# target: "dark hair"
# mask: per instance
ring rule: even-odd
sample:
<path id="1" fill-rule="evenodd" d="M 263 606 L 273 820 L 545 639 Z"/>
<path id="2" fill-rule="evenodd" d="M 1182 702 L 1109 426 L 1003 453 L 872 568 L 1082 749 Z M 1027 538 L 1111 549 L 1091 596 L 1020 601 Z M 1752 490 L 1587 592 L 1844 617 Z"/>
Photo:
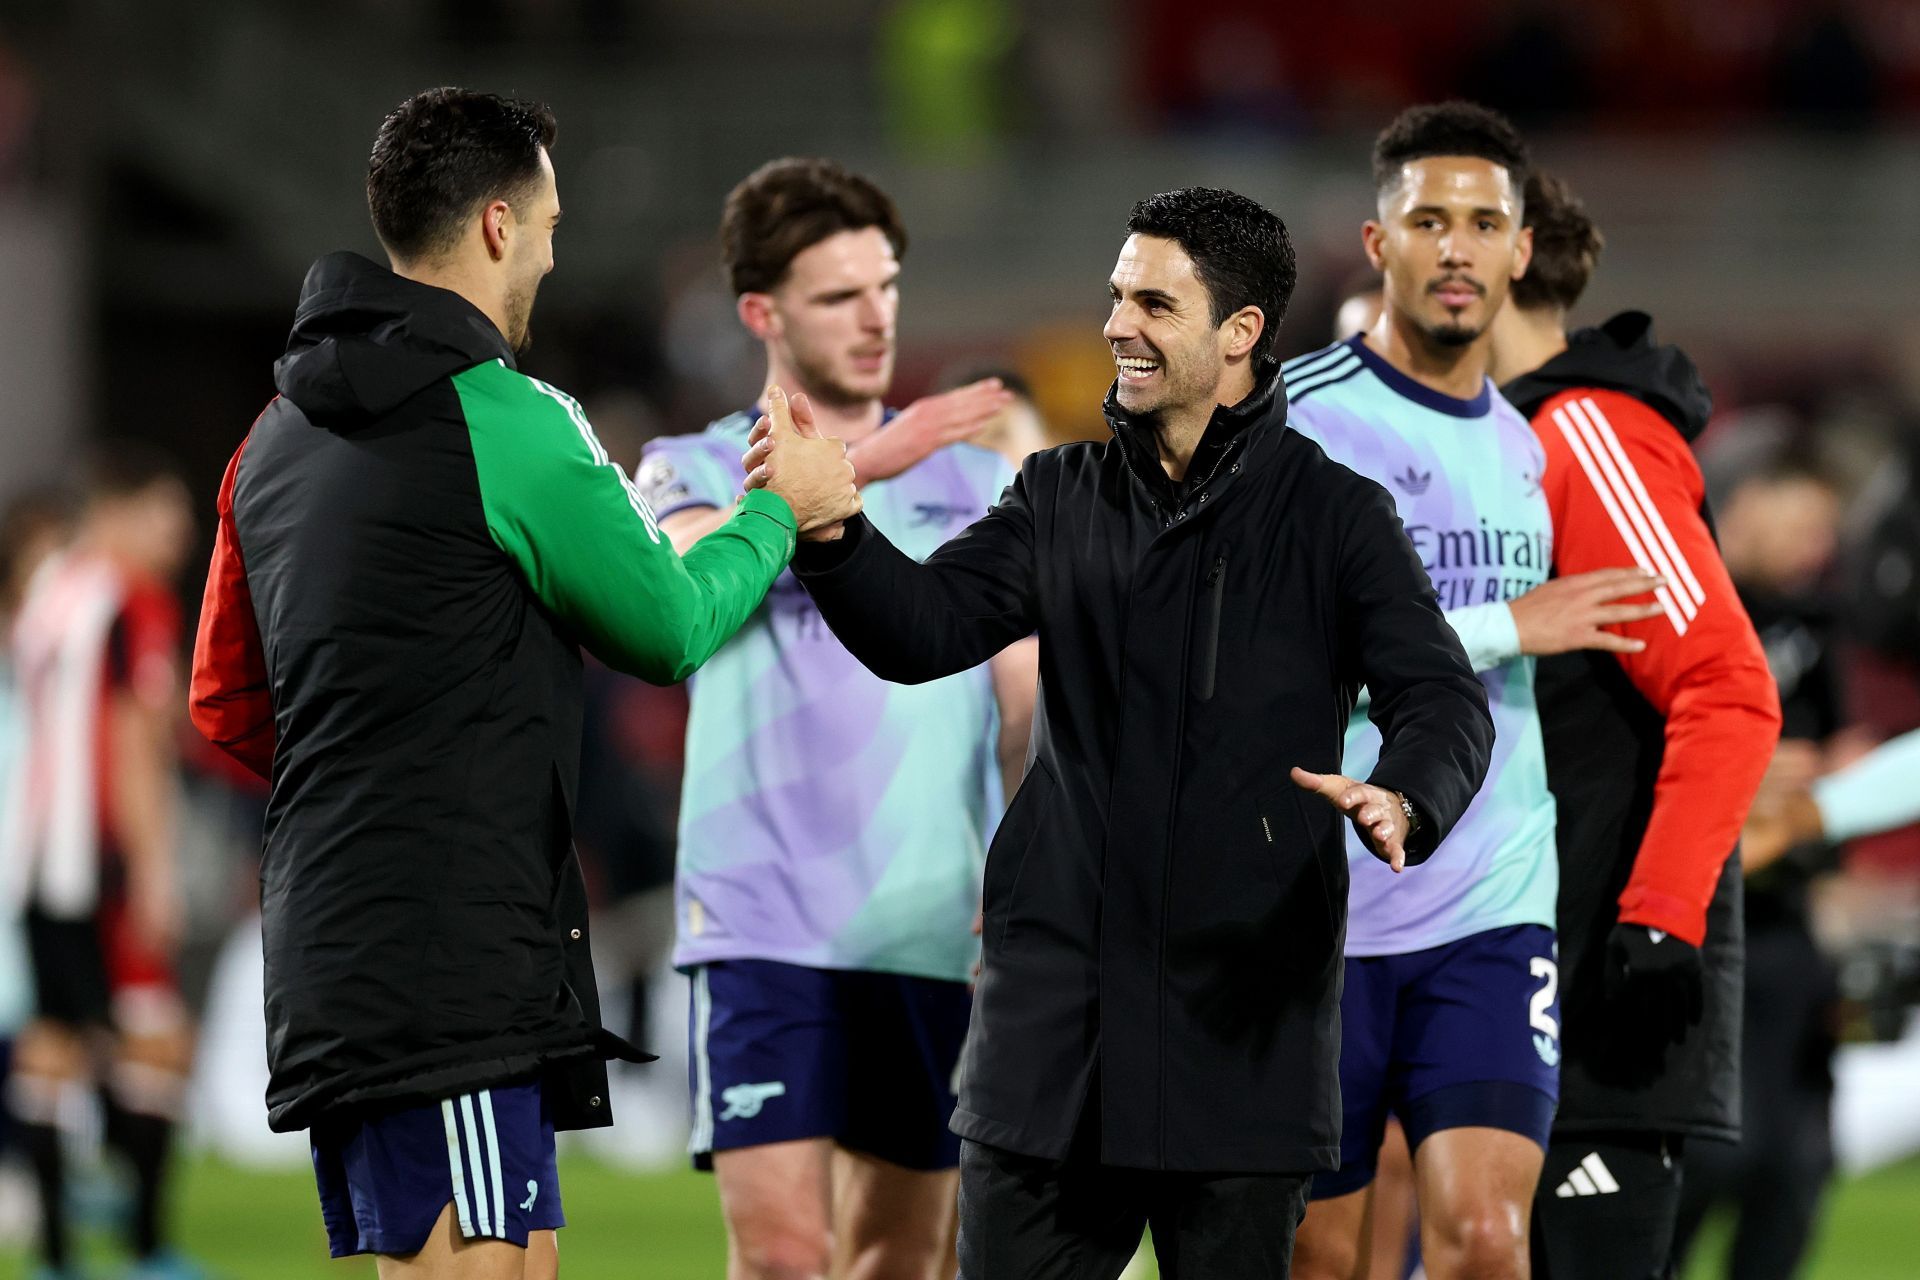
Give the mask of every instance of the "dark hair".
<path id="1" fill-rule="evenodd" d="M 1235 192 L 1203 187 L 1189 187 L 1152 196 L 1134 205 L 1127 222 L 1126 232 L 1172 240 L 1181 246 L 1193 263 L 1195 274 L 1209 294 L 1211 319 L 1216 327 L 1245 306 L 1259 307 L 1266 322 L 1252 353 L 1257 360 L 1270 353 L 1297 279 L 1295 251 L 1284 222 L 1264 206 Z"/>
<path id="2" fill-rule="evenodd" d="M 1551 308 L 1566 312 L 1575 305 L 1589 284 L 1605 239 L 1579 199 L 1561 179 L 1537 170 L 1526 180 L 1524 225 L 1533 231 L 1532 256 L 1525 275 L 1511 285 L 1511 303 L 1527 310 Z"/>
<path id="3" fill-rule="evenodd" d="M 1505 167 L 1516 192 L 1523 191 L 1530 166 L 1529 152 L 1519 132 L 1503 115 L 1476 104 L 1457 100 L 1411 107 L 1400 113 L 1377 137 L 1373 152 L 1373 172 L 1376 190 L 1384 192 L 1396 182 L 1403 165 L 1434 156 L 1473 156 Z"/>
<path id="4" fill-rule="evenodd" d="M 485 201 L 522 198 L 539 181 L 541 149 L 551 149 L 558 133 L 553 113 L 542 104 L 451 87 L 424 90 L 401 103 L 382 121 L 370 156 L 367 179 L 368 206 L 376 233 L 387 250 L 400 261 L 411 262 L 446 251 L 456 243 L 467 219 Z"/>
<path id="5" fill-rule="evenodd" d="M 84 464 L 85 492 L 88 499 L 112 499 L 132 497 L 162 485 L 185 487 L 184 474 L 175 459 L 161 448 L 139 439 L 108 439 L 95 442 L 87 451 Z"/>
<path id="6" fill-rule="evenodd" d="M 894 202 L 872 182 L 825 158 L 789 158 L 773 160 L 753 172 L 730 192 L 724 204 L 721 226 L 722 256 L 730 284 L 736 294 L 770 291 L 784 279 L 795 257 L 808 248 L 842 231 L 879 228 L 890 242 L 897 257 L 904 257 L 908 239 Z"/>

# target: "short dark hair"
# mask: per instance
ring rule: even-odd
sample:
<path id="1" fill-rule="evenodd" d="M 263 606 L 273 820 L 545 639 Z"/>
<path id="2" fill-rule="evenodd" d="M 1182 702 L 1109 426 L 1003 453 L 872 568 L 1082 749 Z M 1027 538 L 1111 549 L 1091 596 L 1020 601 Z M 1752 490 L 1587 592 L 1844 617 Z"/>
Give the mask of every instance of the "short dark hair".
<path id="1" fill-rule="evenodd" d="M 1532 256 L 1526 273 L 1511 285 L 1511 303 L 1527 310 L 1547 309 L 1571 310 L 1590 282 L 1605 239 L 1578 196 L 1561 180 L 1544 172 L 1536 171 L 1526 180 L 1524 225 L 1533 231 Z"/>
<path id="2" fill-rule="evenodd" d="M 421 91 L 400 104 L 382 122 L 370 154 L 366 194 L 374 228 L 384 247 L 401 262 L 415 261 L 449 250 L 457 241 L 462 227 L 478 206 L 493 199 L 520 199 L 539 181 L 541 150 L 552 148 L 557 136 L 557 120 L 546 105 L 453 87 Z"/>
<path id="3" fill-rule="evenodd" d="M 1523 191 L 1531 164 L 1527 147 L 1517 129 L 1505 116 L 1477 104 L 1455 100 L 1411 107 L 1401 112 L 1377 137 L 1373 152 L 1373 174 L 1377 192 L 1385 192 L 1397 181 L 1401 168 L 1408 163 L 1435 156 L 1475 156 L 1506 168 L 1516 192 Z"/>
<path id="4" fill-rule="evenodd" d="M 1148 197 L 1133 206 L 1126 225 L 1126 232 L 1176 241 L 1192 261 L 1196 275 L 1209 294 L 1211 319 L 1216 328 L 1241 308 L 1253 305 L 1261 310 L 1266 323 L 1252 353 L 1256 359 L 1269 355 L 1297 280 L 1296 255 L 1287 229 L 1281 218 L 1252 199 L 1230 191 L 1203 187 L 1189 187 Z"/>
<path id="5" fill-rule="evenodd" d="M 766 163 L 731 190 L 724 203 L 721 226 L 722 255 L 730 284 L 736 294 L 771 291 L 783 281 L 794 259 L 806 249 L 840 232 L 878 228 L 890 242 L 897 257 L 904 257 L 908 239 L 894 202 L 871 181 L 828 159 L 789 157 Z"/>

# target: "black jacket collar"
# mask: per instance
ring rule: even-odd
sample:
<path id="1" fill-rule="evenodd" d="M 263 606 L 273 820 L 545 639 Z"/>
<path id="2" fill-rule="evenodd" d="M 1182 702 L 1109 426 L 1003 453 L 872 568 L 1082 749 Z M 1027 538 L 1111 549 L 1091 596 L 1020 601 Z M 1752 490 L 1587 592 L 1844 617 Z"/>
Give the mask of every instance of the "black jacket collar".
<path id="1" fill-rule="evenodd" d="M 1253 444 L 1263 428 L 1284 429 L 1287 403 L 1280 362 L 1264 356 L 1256 369 L 1256 390 L 1233 406 L 1217 405 L 1189 464 L 1185 480 L 1177 484 L 1168 477 L 1159 460 L 1156 427 L 1150 416 L 1131 414 L 1117 400 L 1117 382 L 1110 388 L 1102 410 L 1132 472 L 1158 502 L 1170 507 L 1215 475 L 1229 455 Z"/>
<path id="2" fill-rule="evenodd" d="M 286 352 L 275 364 L 275 387 L 313 421 L 338 427 L 381 416 L 434 382 L 485 361 L 499 359 L 514 368 L 513 351 L 494 323 L 459 294 L 404 278 L 358 254 L 339 251 L 317 260 L 306 276 Z"/>

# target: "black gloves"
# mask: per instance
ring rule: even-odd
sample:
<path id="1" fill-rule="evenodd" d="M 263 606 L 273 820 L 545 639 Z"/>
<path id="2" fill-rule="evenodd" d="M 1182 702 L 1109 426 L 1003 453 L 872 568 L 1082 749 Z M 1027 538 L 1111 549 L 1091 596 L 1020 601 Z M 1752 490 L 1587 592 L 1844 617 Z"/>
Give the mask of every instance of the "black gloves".
<path id="1" fill-rule="evenodd" d="M 1682 1040 L 1689 1028 L 1700 1021 L 1704 1012 L 1704 977 L 1701 953 L 1697 947 L 1667 933 L 1638 924 L 1616 923 L 1609 934 L 1606 958 L 1606 996 L 1634 1021 L 1672 1042 Z"/>

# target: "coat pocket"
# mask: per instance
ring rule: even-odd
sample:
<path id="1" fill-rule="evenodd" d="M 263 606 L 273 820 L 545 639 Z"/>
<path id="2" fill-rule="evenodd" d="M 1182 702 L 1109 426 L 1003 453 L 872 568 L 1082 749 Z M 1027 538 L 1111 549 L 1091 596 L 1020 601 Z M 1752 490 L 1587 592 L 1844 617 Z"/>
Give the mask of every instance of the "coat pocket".
<path id="1" fill-rule="evenodd" d="M 1227 561 L 1227 554 L 1224 547 L 1217 555 L 1203 582 L 1199 614 L 1199 639 L 1196 696 L 1203 701 L 1211 700 L 1216 689 Z"/>
<path id="2" fill-rule="evenodd" d="M 983 878 L 982 907 L 984 924 L 994 943 L 1002 942 L 1026 857 L 1037 836 L 1057 783 L 1044 759 L 1037 756 L 996 831 L 990 847 Z"/>

